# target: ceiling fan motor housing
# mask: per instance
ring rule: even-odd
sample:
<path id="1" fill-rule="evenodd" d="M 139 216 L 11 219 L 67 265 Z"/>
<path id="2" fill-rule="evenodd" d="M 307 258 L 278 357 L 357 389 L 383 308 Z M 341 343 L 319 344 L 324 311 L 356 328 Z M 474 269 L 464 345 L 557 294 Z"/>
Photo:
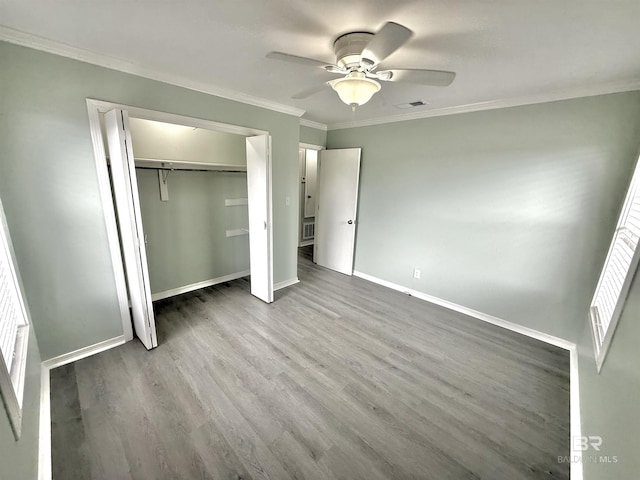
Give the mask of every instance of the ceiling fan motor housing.
<path id="1" fill-rule="evenodd" d="M 361 60 L 363 65 L 369 65 L 373 66 L 375 62 L 373 60 L 361 58 L 361 54 L 374 35 L 366 32 L 355 32 L 348 33 L 337 38 L 334 43 L 334 50 L 337 60 L 337 65 L 346 69 L 360 68 L 361 64 Z"/>

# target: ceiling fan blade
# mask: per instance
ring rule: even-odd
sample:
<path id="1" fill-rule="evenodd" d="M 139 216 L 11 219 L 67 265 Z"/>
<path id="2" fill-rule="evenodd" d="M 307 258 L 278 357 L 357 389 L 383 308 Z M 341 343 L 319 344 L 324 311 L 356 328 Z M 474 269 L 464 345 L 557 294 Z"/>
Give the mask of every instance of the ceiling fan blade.
<path id="1" fill-rule="evenodd" d="M 375 65 L 381 62 L 408 41 L 413 34 L 411 30 L 399 24 L 392 22 L 388 22 L 378 31 L 363 50 L 361 55 L 364 62 Z"/>
<path id="2" fill-rule="evenodd" d="M 456 72 L 434 70 L 414 69 L 393 69 L 383 71 L 375 72 L 379 80 L 397 82 L 403 82 L 426 85 L 433 86 L 447 86 L 451 84 L 455 78 Z"/>
<path id="3" fill-rule="evenodd" d="M 322 84 L 313 86 L 299 92 L 295 94 L 290 98 L 294 99 L 305 99 L 326 89 L 327 85 L 326 82 Z"/>

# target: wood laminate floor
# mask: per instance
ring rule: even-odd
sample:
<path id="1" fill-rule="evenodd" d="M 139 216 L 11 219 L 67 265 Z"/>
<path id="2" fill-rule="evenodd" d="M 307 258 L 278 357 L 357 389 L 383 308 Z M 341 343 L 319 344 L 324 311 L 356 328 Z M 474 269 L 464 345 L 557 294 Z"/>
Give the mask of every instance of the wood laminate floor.
<path id="1" fill-rule="evenodd" d="M 149 353 L 136 341 L 51 371 L 52 463 L 54 479 L 276 479 L 493 479 L 569 479 L 569 465 L 557 463 L 557 456 L 569 455 L 569 355 L 565 351 L 368 282 L 316 267 L 306 255 L 300 259 L 299 276 L 302 283 L 277 292 L 275 304 L 267 305 L 250 295 L 248 279 L 241 279 L 155 303 L 159 347 Z"/>

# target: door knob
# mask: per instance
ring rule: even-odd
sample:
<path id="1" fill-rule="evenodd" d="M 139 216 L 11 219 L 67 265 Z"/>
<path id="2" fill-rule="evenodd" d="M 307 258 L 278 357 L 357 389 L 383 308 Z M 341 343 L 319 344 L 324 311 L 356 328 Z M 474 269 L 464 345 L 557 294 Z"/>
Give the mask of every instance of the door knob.
<path id="1" fill-rule="evenodd" d="M 353 220 L 348 220 L 348 222 L 347 223 L 351 225 L 352 223 L 353 225 Z"/>

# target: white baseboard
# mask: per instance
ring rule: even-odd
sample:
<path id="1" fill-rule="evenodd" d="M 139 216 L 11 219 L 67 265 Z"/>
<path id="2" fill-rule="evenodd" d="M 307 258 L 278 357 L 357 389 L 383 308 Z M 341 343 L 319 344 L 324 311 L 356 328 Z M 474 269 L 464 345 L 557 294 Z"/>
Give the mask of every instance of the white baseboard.
<path id="1" fill-rule="evenodd" d="M 372 282 L 410 295 L 420 299 L 449 309 L 501 327 L 567 350 L 575 349 L 575 344 L 561 338 L 557 337 L 490 315 L 454 303 L 407 287 L 384 280 L 358 271 L 354 271 L 353 275 Z"/>
<path id="2" fill-rule="evenodd" d="M 417 298 L 478 319 L 564 349 L 568 350 L 570 355 L 570 426 L 572 438 L 581 436 L 581 422 L 580 403 L 578 357 L 576 344 L 560 338 L 492 316 L 424 293 L 407 287 L 384 280 L 355 270 L 353 275 L 368 281 L 408 294 Z M 583 480 L 583 467 L 581 462 L 572 462 L 570 466 L 571 480 Z M 571 452 L 571 456 L 581 456 L 582 452 L 573 450 L 573 441 L 572 439 Z"/>
<path id="3" fill-rule="evenodd" d="M 298 277 L 296 277 L 291 279 L 280 282 L 274 284 L 274 291 L 276 291 L 289 286 L 299 283 L 299 281 Z"/>
<path id="4" fill-rule="evenodd" d="M 51 462 L 51 423 L 50 400 L 50 370 L 54 368 L 68 364 L 118 346 L 125 343 L 125 335 L 120 336 L 107 340 L 46 360 L 41 363 L 40 415 L 39 422 L 38 480 L 51 480 L 52 475 Z"/>
<path id="5" fill-rule="evenodd" d="M 196 290 L 210 286 L 226 282 L 244 277 L 250 275 L 249 269 L 244 271 L 238 272 L 215 278 L 206 280 L 192 284 L 152 294 L 152 301 L 156 301 Z"/>
<path id="6" fill-rule="evenodd" d="M 93 355 L 101 352 L 121 345 L 125 343 L 125 339 L 124 335 L 121 335 L 98 343 L 49 359 L 42 362 L 42 366 L 50 370 L 51 369 L 59 367 Z"/>

